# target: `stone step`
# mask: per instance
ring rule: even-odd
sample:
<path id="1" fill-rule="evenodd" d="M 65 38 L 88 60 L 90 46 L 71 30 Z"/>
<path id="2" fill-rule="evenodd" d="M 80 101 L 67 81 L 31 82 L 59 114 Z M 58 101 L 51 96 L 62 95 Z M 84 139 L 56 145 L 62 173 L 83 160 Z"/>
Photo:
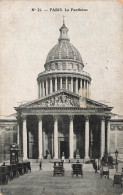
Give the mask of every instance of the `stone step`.
<path id="1" fill-rule="evenodd" d="M 42 168 L 43 170 L 41 171 L 53 171 L 54 167 L 53 169 L 54 163 L 53 162 L 47 163 L 43 163 L 42 161 Z M 94 171 L 93 166 L 92 164 L 83 164 L 83 171 L 87 171 L 91 172 Z M 66 163 L 65 161 L 64 165 L 65 171 L 72 171 L 72 164 L 74 163 Z M 39 163 L 31 163 L 32 171 L 39 171 Z"/>
<path id="2" fill-rule="evenodd" d="M 28 161 L 30 161 L 32 163 L 39 163 L 41 161 L 44 163 L 57 162 L 61 162 L 61 159 L 41 159 L 43 160 L 37 159 L 28 159 Z M 77 159 L 72 159 L 68 160 L 70 159 L 65 159 L 64 162 L 69 163 L 69 162 L 74 163 L 78 162 L 77 161 Z M 87 161 L 88 160 L 80 159 L 79 158 L 79 162 L 83 163 Z"/>

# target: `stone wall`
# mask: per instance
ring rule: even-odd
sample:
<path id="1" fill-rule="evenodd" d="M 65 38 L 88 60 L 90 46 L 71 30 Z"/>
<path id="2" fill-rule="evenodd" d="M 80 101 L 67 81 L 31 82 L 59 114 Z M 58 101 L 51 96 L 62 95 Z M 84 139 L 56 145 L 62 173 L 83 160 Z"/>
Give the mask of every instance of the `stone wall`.
<path id="1" fill-rule="evenodd" d="M 118 150 L 119 156 L 119 158 L 122 158 L 123 156 L 123 120 L 113 119 L 115 120 L 111 120 L 110 125 L 110 153 L 113 154 L 114 154 L 115 151 Z"/>
<path id="2" fill-rule="evenodd" d="M 10 145 L 14 143 L 17 143 L 17 124 L 16 120 L 0 120 L 0 162 L 7 161 L 10 159 Z"/>

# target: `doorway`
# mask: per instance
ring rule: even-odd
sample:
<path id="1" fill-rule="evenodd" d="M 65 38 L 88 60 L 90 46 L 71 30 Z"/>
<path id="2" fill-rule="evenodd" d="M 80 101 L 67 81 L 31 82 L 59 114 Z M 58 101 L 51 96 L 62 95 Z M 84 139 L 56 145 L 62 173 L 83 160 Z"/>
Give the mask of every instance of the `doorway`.
<path id="1" fill-rule="evenodd" d="M 64 155 L 67 160 L 69 157 L 69 148 L 68 141 L 60 141 L 60 159 L 62 156 L 63 151 L 64 153 Z"/>

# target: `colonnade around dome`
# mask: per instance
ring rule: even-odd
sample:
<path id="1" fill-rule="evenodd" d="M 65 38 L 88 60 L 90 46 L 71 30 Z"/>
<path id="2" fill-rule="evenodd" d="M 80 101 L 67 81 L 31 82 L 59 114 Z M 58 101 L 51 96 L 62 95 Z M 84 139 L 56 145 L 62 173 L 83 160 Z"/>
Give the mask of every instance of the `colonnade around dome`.
<path id="1" fill-rule="evenodd" d="M 78 94 L 83 97 L 90 98 L 90 81 L 80 78 L 80 76 L 77 77 L 75 74 L 70 76 L 69 75 L 61 74 L 60 73 L 56 75 L 55 74 L 51 75 L 45 75 L 45 77 L 41 77 L 40 80 L 39 82 L 38 80 L 38 98 L 40 98 L 48 95 L 58 91 L 64 89 L 68 91 L 72 92 L 76 94 Z"/>

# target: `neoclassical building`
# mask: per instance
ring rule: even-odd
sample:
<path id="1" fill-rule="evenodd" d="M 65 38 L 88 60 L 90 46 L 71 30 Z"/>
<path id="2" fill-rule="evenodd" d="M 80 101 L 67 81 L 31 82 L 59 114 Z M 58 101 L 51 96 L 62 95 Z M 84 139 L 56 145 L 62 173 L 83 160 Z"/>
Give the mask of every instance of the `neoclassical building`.
<path id="1" fill-rule="evenodd" d="M 20 152 L 24 159 L 36 159 L 47 158 L 60 159 L 64 151 L 65 159 L 72 159 L 79 157 L 83 159 L 96 158 L 102 157 L 105 151 L 109 152 L 110 146 L 110 120 L 112 107 L 106 105 L 91 99 L 91 75 L 84 71 L 84 65 L 80 53 L 70 42 L 68 35 L 68 29 L 63 21 L 63 25 L 60 29 L 60 36 L 57 43 L 49 52 L 44 65 L 45 71 L 40 73 L 37 78 L 38 88 L 38 99 L 19 106 L 14 108 L 17 112 L 18 129 L 17 134 L 17 142 L 20 148 Z"/>

